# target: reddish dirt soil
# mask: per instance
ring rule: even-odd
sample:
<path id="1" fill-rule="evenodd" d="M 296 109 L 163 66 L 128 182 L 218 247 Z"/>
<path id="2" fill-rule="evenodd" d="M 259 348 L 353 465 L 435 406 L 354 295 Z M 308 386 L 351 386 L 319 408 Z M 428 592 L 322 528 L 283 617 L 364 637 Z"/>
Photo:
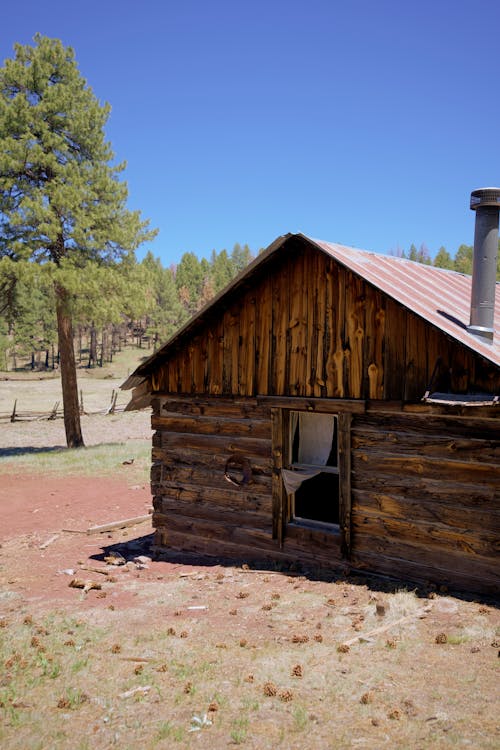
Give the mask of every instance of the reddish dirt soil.
<path id="1" fill-rule="evenodd" d="M 148 547 L 152 530 L 150 522 L 106 533 L 86 534 L 89 527 L 148 514 L 152 502 L 148 485 L 128 486 L 126 481 L 104 478 L 95 479 L 83 477 L 37 477 L 1 475 L 0 506 L 2 510 L 2 522 L 0 534 L 0 551 L 1 577 L 11 591 L 21 594 L 24 604 L 32 603 L 51 608 L 55 603 L 75 599 L 75 591 L 67 587 L 71 577 L 61 571 L 73 569 L 77 577 L 99 579 L 100 575 L 87 571 L 79 571 L 79 564 L 102 566 L 103 549 L 118 542 L 126 542 L 128 538 L 137 538 L 135 555 L 143 553 Z M 97 603 L 93 596 L 93 607 Z"/>
<path id="2" fill-rule="evenodd" d="M 0 479 L 0 623 L 3 637 L 48 613 L 80 619 L 105 631 L 90 656 L 93 671 L 81 675 L 86 692 L 100 692 L 92 676 L 117 694 L 140 682 L 136 656 L 145 657 L 147 680 L 162 680 L 163 668 L 154 672 L 148 661 L 168 661 L 168 686 L 163 699 L 176 726 L 189 727 L 190 717 L 220 692 L 224 705 L 202 747 L 232 747 L 242 710 L 255 712 L 255 727 L 249 723 L 248 748 L 331 748 L 331 701 L 337 698 L 338 731 L 348 727 L 339 748 L 351 748 L 361 730 L 366 736 L 365 746 L 377 748 L 451 748 L 461 744 L 491 750 L 500 737 L 495 698 L 498 693 L 495 668 L 500 620 L 496 606 L 439 595 L 417 601 L 410 593 L 392 597 L 383 582 L 352 580 L 327 581 L 291 572 L 259 571 L 173 554 L 163 561 L 150 560 L 151 521 L 102 533 L 86 533 L 89 527 L 147 514 L 151 501 L 148 485 L 129 486 L 128 478 L 42 477 L 1 475 Z M 118 729 L 130 735 L 133 746 L 155 747 L 159 731 L 167 732 L 164 716 L 147 701 L 124 703 L 121 697 L 108 697 L 114 713 L 108 729 L 99 704 L 90 702 L 72 713 L 71 731 L 83 737 L 91 730 L 97 733 L 88 747 L 114 748 Z M 17 743 L 15 725 L 7 727 L 9 748 L 31 747 L 31 723 L 36 699 L 48 701 L 48 748 L 56 731 L 63 731 L 57 706 L 58 681 L 46 677 L 41 697 L 24 687 L 27 698 L 15 705 L 28 716 Z M 298 706 L 308 706 L 303 733 L 296 736 L 297 726 L 280 739 L 280 727 L 288 726 L 299 709 L 261 692 L 270 674 L 292 691 Z M 426 616 L 404 617 L 404 623 L 351 648 L 350 654 L 338 653 L 338 643 L 406 614 L 407 605 L 415 615 L 424 606 Z M 173 677 L 176 667 L 188 664 L 200 685 L 191 705 L 185 676 Z M 68 585 L 73 578 L 98 582 L 103 588 L 85 593 Z M 128 561 L 123 566 L 107 566 L 104 557 L 115 549 Z M 124 641 L 123 660 L 110 661 L 111 645 Z M 391 603 L 382 619 L 374 612 L 378 598 Z M 304 665 L 304 680 L 290 678 L 291 671 Z M 181 747 L 194 747 L 186 729 Z M 69 735 L 56 747 L 75 747 Z M 200 671 L 203 664 L 215 670 L 214 675 Z M 173 747 L 171 737 L 160 747 Z M 242 679 L 251 672 L 254 684 Z"/>

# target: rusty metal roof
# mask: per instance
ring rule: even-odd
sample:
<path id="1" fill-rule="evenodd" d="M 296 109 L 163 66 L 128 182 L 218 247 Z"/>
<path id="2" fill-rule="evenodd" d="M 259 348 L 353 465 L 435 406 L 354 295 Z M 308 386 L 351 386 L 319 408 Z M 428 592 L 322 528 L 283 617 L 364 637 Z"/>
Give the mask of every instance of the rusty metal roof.
<path id="1" fill-rule="evenodd" d="M 467 327 L 470 320 L 471 276 L 453 271 L 437 268 L 394 256 L 389 256 L 310 238 L 302 234 L 289 234 L 278 238 L 248 266 L 224 289 L 167 341 L 165 345 L 137 368 L 121 386 L 125 389 L 136 387 L 163 357 L 176 341 L 194 327 L 199 319 L 233 289 L 249 279 L 255 270 L 283 249 L 289 240 L 298 238 L 319 249 L 378 289 L 456 340 L 494 364 L 500 367 L 500 284 L 497 285 L 494 326 L 495 332 L 492 344 L 488 343 L 468 332 Z"/>
<path id="2" fill-rule="evenodd" d="M 470 320 L 471 276 L 453 271 L 437 268 L 394 256 L 388 256 L 309 238 L 305 238 L 352 271 L 407 308 L 469 348 L 497 365 L 500 365 L 500 284 L 497 283 L 494 324 L 494 333 L 493 343 L 488 343 L 468 332 L 467 327 Z"/>

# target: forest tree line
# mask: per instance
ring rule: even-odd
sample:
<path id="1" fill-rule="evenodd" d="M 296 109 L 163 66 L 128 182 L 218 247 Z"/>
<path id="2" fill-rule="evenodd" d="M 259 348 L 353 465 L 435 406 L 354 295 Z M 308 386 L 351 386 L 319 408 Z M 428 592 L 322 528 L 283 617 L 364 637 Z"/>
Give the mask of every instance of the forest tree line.
<path id="1" fill-rule="evenodd" d="M 128 344 L 155 349 L 226 286 L 255 257 L 249 247 L 236 243 L 231 252 L 213 250 L 210 259 L 200 258 L 192 252 L 185 253 L 178 264 L 166 267 L 149 251 L 141 262 L 129 260 L 117 266 L 88 265 L 79 272 L 73 269 L 65 281 L 70 289 L 75 328 L 74 346 L 78 364 L 90 367 L 102 366 L 113 359 L 115 353 Z M 47 269 L 35 263 L 15 263 L 3 257 L 0 261 L 0 370 L 11 370 L 21 366 L 36 369 L 50 369 L 58 366 L 57 327 L 53 290 L 54 279 Z M 413 243 L 408 250 L 397 249 L 394 254 L 414 261 L 468 274 L 472 273 L 472 246 L 460 245 L 454 257 L 442 246 L 433 259 L 425 244 L 417 248 Z M 496 277 L 500 280 L 500 251 Z"/>
<path id="2" fill-rule="evenodd" d="M 248 246 L 236 243 L 231 251 L 212 251 L 210 259 L 199 259 L 194 252 L 185 252 L 178 264 L 167 267 L 149 251 L 140 263 L 132 258 L 111 266 L 91 262 L 81 269 L 63 269 L 65 286 L 69 291 L 74 324 L 74 346 L 78 364 L 90 367 L 100 366 L 112 360 L 114 354 L 127 344 L 156 348 L 234 278 L 254 257 Z M 5 257 L 0 259 L 0 370 L 10 370 L 18 368 L 49 369 L 57 367 L 59 356 L 57 349 L 57 325 L 54 295 L 54 285 L 57 269 L 31 262 L 18 262 Z"/>

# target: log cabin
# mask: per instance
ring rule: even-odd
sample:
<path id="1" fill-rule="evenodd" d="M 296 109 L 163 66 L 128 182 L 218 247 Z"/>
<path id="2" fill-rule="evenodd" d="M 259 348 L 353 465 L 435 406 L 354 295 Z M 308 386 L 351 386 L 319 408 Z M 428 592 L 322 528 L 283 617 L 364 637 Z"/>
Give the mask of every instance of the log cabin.
<path id="1" fill-rule="evenodd" d="M 216 297 L 129 377 L 122 387 L 134 389 L 128 409 L 151 405 L 153 437 L 151 478 L 155 551 L 172 549 L 262 563 L 294 563 L 336 570 L 351 569 L 495 597 L 499 597 L 500 462 L 500 303 L 489 305 L 490 320 L 469 321 L 474 284 L 468 275 L 290 234 L 277 239 Z"/>

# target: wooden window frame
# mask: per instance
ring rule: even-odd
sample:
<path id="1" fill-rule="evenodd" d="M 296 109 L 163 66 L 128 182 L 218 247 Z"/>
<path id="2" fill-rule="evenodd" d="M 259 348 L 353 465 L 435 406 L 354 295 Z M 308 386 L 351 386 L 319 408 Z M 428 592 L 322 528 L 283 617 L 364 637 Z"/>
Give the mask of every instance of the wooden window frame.
<path id="1" fill-rule="evenodd" d="M 335 440 L 337 444 L 336 459 L 335 465 L 304 464 L 294 460 L 293 451 L 293 447 L 294 435 L 292 434 L 293 414 L 311 413 L 307 411 L 290 410 L 289 415 L 290 421 L 288 433 L 289 449 L 289 453 L 290 459 L 287 463 L 286 468 L 295 469 L 310 469 L 317 470 L 318 473 L 331 474 L 340 478 L 340 474 L 338 448 L 338 414 L 326 414 L 330 419 L 334 420 L 334 428 L 336 432 Z M 296 511 L 295 498 L 295 493 L 289 495 L 289 499 L 288 522 L 301 526 L 306 526 L 319 528 L 336 533 L 339 532 L 340 524 L 340 520 L 335 522 L 321 521 L 315 518 L 298 515 Z M 320 412 L 315 412 L 312 417 L 323 416 Z M 340 489 L 339 491 L 339 508 L 340 506 Z"/>
<path id="2" fill-rule="evenodd" d="M 302 411 L 297 403 L 291 408 L 272 407 L 271 412 L 272 434 L 272 453 L 273 459 L 272 480 L 273 538 L 277 539 L 281 547 L 283 547 L 286 535 L 286 525 L 292 521 L 290 502 L 285 490 L 281 470 L 290 466 L 291 461 L 290 430 L 290 416 L 292 411 Z M 339 496 L 339 524 L 324 524 L 318 521 L 318 526 L 326 530 L 331 529 L 332 533 L 340 533 L 341 555 L 348 560 L 351 552 L 351 428 L 352 415 L 348 412 L 340 411 L 335 414 L 337 421 Z M 331 413 L 330 409 L 321 412 L 318 408 L 315 413 Z"/>

